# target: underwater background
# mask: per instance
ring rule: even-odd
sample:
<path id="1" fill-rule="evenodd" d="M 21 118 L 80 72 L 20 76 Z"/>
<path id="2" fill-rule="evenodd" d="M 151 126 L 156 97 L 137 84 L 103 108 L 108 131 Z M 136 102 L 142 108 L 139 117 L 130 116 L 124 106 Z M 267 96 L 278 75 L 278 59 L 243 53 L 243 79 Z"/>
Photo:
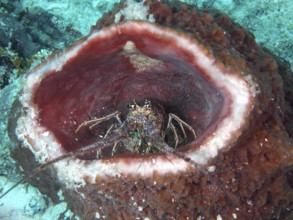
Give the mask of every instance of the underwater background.
<path id="1" fill-rule="evenodd" d="M 10 157 L 9 148 L 16 145 L 10 141 L 8 134 L 9 127 L 7 123 L 11 107 L 21 88 L 21 79 L 24 74 L 43 60 L 54 51 L 61 50 L 89 33 L 91 28 L 104 13 L 109 11 L 118 0 L 43 0 L 0 0 L 0 128 L 0 193 L 5 191 L 21 178 L 20 172 Z M 227 14 L 236 22 L 253 33 L 258 43 L 272 52 L 277 56 L 289 62 L 293 70 L 293 0 L 288 0 L 186 0 L 187 3 L 194 4 L 201 8 L 217 9 Z M 40 194 L 36 188 L 25 183 L 20 185 L 0 201 L 0 219 L 24 219 L 78 219 L 67 208 L 66 202 L 53 205 L 48 197 Z M 125 1 L 134 8 L 124 13 L 132 14 L 133 19 L 140 19 L 144 12 L 135 10 L 136 5 L 143 3 L 138 0 Z"/>

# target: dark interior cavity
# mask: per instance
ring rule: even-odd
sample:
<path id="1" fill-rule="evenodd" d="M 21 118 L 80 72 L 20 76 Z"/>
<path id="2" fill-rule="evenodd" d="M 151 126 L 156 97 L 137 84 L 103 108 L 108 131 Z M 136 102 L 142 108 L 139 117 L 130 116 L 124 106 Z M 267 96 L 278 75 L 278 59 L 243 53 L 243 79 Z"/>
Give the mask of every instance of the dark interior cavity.
<path id="1" fill-rule="evenodd" d="M 191 63 L 189 56 L 176 47 L 169 41 L 157 40 L 145 34 L 143 39 L 139 36 L 114 37 L 105 41 L 93 40 L 86 46 L 59 71 L 53 72 L 42 80 L 35 93 L 34 100 L 40 110 L 40 123 L 53 132 L 67 151 L 71 151 L 92 143 L 99 139 L 99 135 L 103 135 L 113 121 L 106 122 L 100 125 L 94 135 L 84 130 L 75 133 L 78 126 L 83 122 L 92 118 L 105 116 L 117 110 L 122 112 L 122 119 L 127 113 L 127 105 L 135 100 L 142 101 L 146 99 L 150 99 L 162 105 L 166 113 L 174 113 L 194 128 L 198 137 L 195 144 L 210 130 L 214 129 L 220 117 L 225 101 L 223 94 L 201 75 L 200 70 Z M 138 49 L 144 54 L 155 59 L 163 61 L 165 65 L 160 65 L 144 70 L 136 70 L 129 61 L 129 58 L 122 53 L 123 47 L 128 40 L 133 41 Z"/>

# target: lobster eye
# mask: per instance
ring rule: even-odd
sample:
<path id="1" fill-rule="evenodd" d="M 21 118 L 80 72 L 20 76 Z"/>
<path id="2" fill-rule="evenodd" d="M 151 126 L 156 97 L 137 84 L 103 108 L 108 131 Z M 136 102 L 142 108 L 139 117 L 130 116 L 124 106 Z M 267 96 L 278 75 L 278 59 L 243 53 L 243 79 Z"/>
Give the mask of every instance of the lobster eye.
<path id="1" fill-rule="evenodd" d="M 147 100 L 145 100 L 144 108 L 145 107 L 150 109 L 152 106 L 152 105 L 151 101 Z"/>
<path id="2" fill-rule="evenodd" d="M 137 104 L 136 103 L 134 104 L 128 104 L 128 109 L 131 110 L 136 110 L 137 108 Z"/>

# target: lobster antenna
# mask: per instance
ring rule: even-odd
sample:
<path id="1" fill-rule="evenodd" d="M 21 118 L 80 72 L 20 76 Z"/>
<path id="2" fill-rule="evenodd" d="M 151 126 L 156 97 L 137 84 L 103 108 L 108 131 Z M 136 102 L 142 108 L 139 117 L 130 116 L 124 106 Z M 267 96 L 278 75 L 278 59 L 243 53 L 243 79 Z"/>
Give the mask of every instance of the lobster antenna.
<path id="1" fill-rule="evenodd" d="M 30 179 L 34 176 L 53 164 L 62 160 L 68 158 L 75 156 L 84 154 L 85 153 L 96 149 L 99 148 L 99 150 L 102 150 L 107 147 L 108 147 L 116 142 L 114 141 L 117 140 L 122 136 L 122 133 L 117 136 L 112 137 L 113 140 L 105 142 L 106 141 L 101 140 L 93 144 L 88 145 L 80 149 L 73 151 L 49 161 L 46 163 L 39 166 L 34 169 L 28 174 L 24 177 L 18 181 L 11 187 L 0 196 L 0 200 L 1 199 L 14 189 L 20 184 Z"/>

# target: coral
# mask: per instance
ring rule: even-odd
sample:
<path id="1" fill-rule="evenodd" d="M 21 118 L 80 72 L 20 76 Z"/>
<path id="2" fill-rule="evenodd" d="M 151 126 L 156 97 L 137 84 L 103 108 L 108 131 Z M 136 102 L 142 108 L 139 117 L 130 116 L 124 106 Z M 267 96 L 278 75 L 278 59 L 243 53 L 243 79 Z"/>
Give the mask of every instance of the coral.
<path id="1" fill-rule="evenodd" d="M 38 59 L 38 55 L 41 50 L 48 49 L 51 51 L 58 49 L 62 49 L 67 44 L 71 43 L 81 36 L 80 33 L 69 26 L 64 27 L 54 21 L 53 16 L 45 11 L 38 8 L 31 10 L 24 9 L 20 2 L 15 1 L 15 2 L 4 1 L 0 3 L 0 54 L 1 76 L 1 81 L 0 88 L 7 86 L 12 79 L 17 78 L 21 73 L 28 72 L 32 64 Z"/>

